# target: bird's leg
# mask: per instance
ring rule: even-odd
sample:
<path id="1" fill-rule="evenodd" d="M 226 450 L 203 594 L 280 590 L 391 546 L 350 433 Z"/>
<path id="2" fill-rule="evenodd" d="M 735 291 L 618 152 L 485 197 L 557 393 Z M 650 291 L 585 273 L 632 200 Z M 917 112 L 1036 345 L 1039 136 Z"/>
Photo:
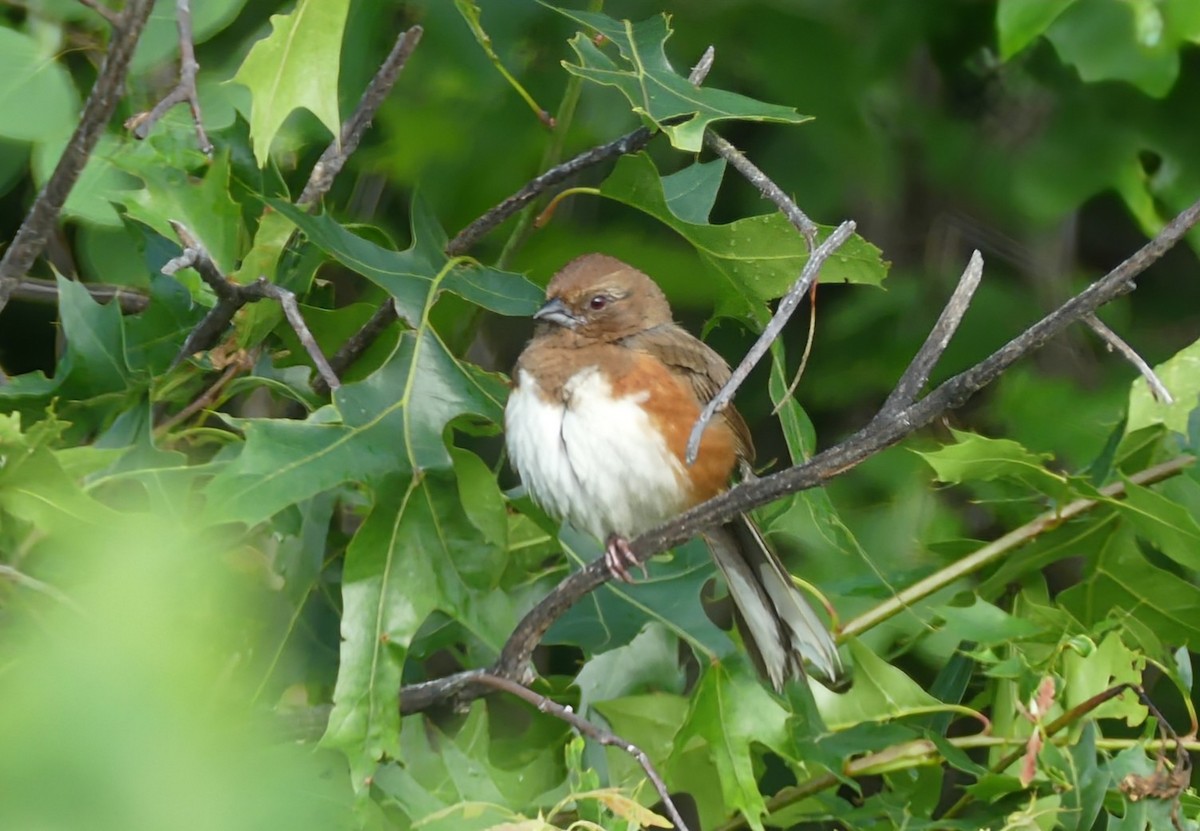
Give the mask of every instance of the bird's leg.
<path id="1" fill-rule="evenodd" d="M 640 562 L 631 549 L 628 540 L 619 534 L 613 533 L 607 537 L 604 556 L 605 564 L 613 577 L 627 583 L 633 583 L 634 581 L 628 570 L 630 566 L 637 566 L 641 568 L 644 577 L 649 576 L 645 563 Z"/>

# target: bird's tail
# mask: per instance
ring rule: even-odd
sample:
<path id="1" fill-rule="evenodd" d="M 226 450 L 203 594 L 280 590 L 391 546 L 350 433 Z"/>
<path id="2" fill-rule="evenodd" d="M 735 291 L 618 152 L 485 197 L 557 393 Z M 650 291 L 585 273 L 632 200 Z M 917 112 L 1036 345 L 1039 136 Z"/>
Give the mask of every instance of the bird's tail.
<path id="1" fill-rule="evenodd" d="M 749 516 L 744 515 L 704 534 L 729 587 L 737 612 L 736 617 L 749 653 L 760 673 L 780 692 L 788 678 L 805 678 L 805 660 L 813 677 L 832 690 L 841 691 L 849 687 L 850 677 L 842 663 L 832 637 L 805 597 L 794 585 L 790 576 Z"/>

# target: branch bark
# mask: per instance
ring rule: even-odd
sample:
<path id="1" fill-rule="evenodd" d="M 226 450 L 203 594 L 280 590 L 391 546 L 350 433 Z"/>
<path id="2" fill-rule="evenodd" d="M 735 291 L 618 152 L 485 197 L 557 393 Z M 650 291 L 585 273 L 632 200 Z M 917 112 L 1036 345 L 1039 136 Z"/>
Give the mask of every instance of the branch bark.
<path id="1" fill-rule="evenodd" d="M 191 111 L 200 149 L 204 153 L 211 156 L 213 147 L 204 128 L 195 77 L 200 67 L 195 57 L 190 0 L 176 0 L 176 11 L 180 48 L 180 66 L 179 79 L 174 88 L 149 111 L 137 114 L 126 121 L 125 126 L 140 140 L 144 140 L 155 125 L 169 109 L 180 103 L 187 102 Z"/>
<path id="2" fill-rule="evenodd" d="M 18 284 L 43 249 L 66 200 L 110 119 L 120 98 L 130 61 L 154 4 L 153 0 L 130 0 L 117 18 L 111 42 L 78 124 L 49 179 L 38 194 L 19 230 L 0 260 L 0 312 L 6 306 Z"/>

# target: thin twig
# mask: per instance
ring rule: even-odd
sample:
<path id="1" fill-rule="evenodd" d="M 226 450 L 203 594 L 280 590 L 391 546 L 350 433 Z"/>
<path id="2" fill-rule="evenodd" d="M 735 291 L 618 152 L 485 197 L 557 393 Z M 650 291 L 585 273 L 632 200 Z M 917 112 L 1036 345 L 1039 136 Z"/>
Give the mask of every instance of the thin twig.
<path id="1" fill-rule="evenodd" d="M 715 61 L 715 49 L 713 45 L 709 45 L 702 54 L 699 60 L 692 68 L 687 79 L 693 86 L 699 86 L 703 83 L 710 71 Z"/>
<path id="2" fill-rule="evenodd" d="M 108 7 L 103 5 L 97 0 L 78 0 L 81 4 L 101 15 L 110 25 L 115 26 L 119 25 L 120 18 L 118 12 Z"/>
<path id="3" fill-rule="evenodd" d="M 135 314 L 144 311 L 150 303 L 146 294 L 132 288 L 108 284 L 81 283 L 95 301 L 102 303 L 117 301 L 123 314 Z M 47 279 L 26 277 L 21 279 L 12 295 L 12 299 L 38 303 L 55 304 L 60 300 L 57 281 Z"/>
<path id="4" fill-rule="evenodd" d="M 814 283 L 824 262 L 854 233 L 855 223 L 848 219 L 837 227 L 810 255 L 796 281 L 779 303 L 774 316 L 725 384 L 705 407 L 694 425 L 687 444 L 686 462 L 689 466 L 695 461 L 704 431 L 713 417 L 727 407 L 737 390 L 783 330 L 790 317 Z"/>
<path id="5" fill-rule="evenodd" d="M 225 330 L 238 310 L 247 304 L 270 298 L 279 302 L 290 325 L 312 359 L 327 388 L 336 389 L 340 384 L 302 317 L 294 293 L 267 280 L 266 276 L 260 276 L 253 284 L 239 285 L 223 274 L 202 243 L 180 222 L 169 220 L 184 247 L 183 253 L 166 264 L 162 270 L 164 274 L 172 275 L 180 269 L 186 267 L 194 268 L 217 295 L 218 303 L 189 334 L 174 362 L 174 367 L 191 355 L 211 347 Z"/>
<path id="6" fill-rule="evenodd" d="M 213 147 L 204 128 L 196 83 L 199 65 L 195 57 L 190 0 L 176 0 L 176 14 L 180 47 L 180 69 L 178 83 L 150 111 L 139 113 L 127 119 L 124 126 L 132 131 L 135 138 L 144 140 L 159 120 L 175 105 L 185 102 L 189 104 L 200 150 L 207 155 L 212 155 Z"/>
<path id="7" fill-rule="evenodd" d="M 1000 559 L 1045 533 L 1112 500 L 1125 498 L 1127 481 L 1123 480 L 1108 485 L 1100 490 L 1101 499 L 1077 499 L 1059 509 L 1048 511 L 937 572 L 913 584 L 860 615 L 846 622 L 838 634 L 838 640 L 844 640 L 860 635 L 938 591 Z M 1128 476 L 1128 481 L 1138 485 L 1153 484 L 1176 475 L 1195 463 L 1195 456 L 1183 455 Z"/>
<path id="8" fill-rule="evenodd" d="M 155 426 L 155 435 L 161 435 L 167 433 L 175 427 L 187 421 L 198 412 L 213 406 L 226 386 L 239 374 L 247 369 L 253 362 L 248 354 L 244 360 L 240 358 L 231 362 L 224 370 L 221 376 L 185 407 L 159 424 Z"/>
<path id="9" fill-rule="evenodd" d="M 771 412 L 772 417 L 777 416 L 784 406 L 794 395 L 805 372 L 812 350 L 815 339 L 815 331 L 817 323 L 817 286 L 815 285 L 810 289 L 809 298 L 810 317 L 804 346 L 796 372 L 784 393 L 775 404 Z"/>
<path id="10" fill-rule="evenodd" d="M 547 170 L 530 181 L 520 189 L 467 225 L 447 245 L 445 251 L 448 256 L 458 256 L 467 252 L 484 236 L 549 188 L 587 168 L 620 156 L 636 152 L 644 147 L 656 133 L 649 128 L 641 127 L 611 142 L 589 149 L 566 161 Z"/>
<path id="11" fill-rule="evenodd" d="M 309 178 L 296 204 L 302 208 L 308 208 L 316 204 L 327 193 L 349 157 L 355 152 L 363 136 L 419 42 L 424 29 L 417 24 L 401 34 L 362 95 L 354 113 L 343 123 L 338 139 L 329 145 L 311 171 Z"/>
<path id="12" fill-rule="evenodd" d="M 779 186 L 729 142 L 710 130 L 704 136 L 705 145 L 723 158 L 759 190 L 763 197 L 772 201 L 804 237 L 811 253 L 817 244 L 818 227 Z"/>
<path id="13" fill-rule="evenodd" d="M 6 306 L 13 292 L 43 249 L 66 200 L 111 117 L 121 96 L 128 67 L 138 41 L 154 5 L 154 0 L 129 0 L 115 22 L 113 37 L 78 124 L 50 177 L 39 192 L 15 237 L 0 260 L 0 311 Z"/>
<path id="14" fill-rule="evenodd" d="M 252 303 L 258 294 L 275 299 L 282 307 L 286 318 L 312 360 L 327 388 L 335 390 L 341 386 L 341 382 L 333 371 L 302 316 L 295 294 L 289 290 L 268 281 L 265 276 L 261 276 L 256 282 L 245 287 L 245 294 Z"/>
<path id="15" fill-rule="evenodd" d="M 476 677 L 476 682 L 511 694 L 527 702 L 542 712 L 547 712 L 565 722 L 582 734 L 603 745 L 617 747 L 632 756 L 639 764 L 655 788 L 671 821 L 679 831 L 688 831 L 671 798 L 665 783 L 653 766 L 645 752 L 633 744 L 606 730 L 601 729 L 576 713 L 569 707 L 560 704 L 510 679 L 485 673 Z"/>
<path id="16" fill-rule="evenodd" d="M 1157 402 L 1169 405 L 1175 402 L 1172 395 L 1146 361 L 1121 338 L 1101 321 L 1095 314 L 1089 314 L 1083 319 L 1106 343 L 1110 349 L 1114 349 L 1134 365 L 1146 380 L 1151 393 Z"/>
<path id="17" fill-rule="evenodd" d="M 30 576 L 11 566 L 4 564 L 0 564 L 0 577 L 18 585 L 47 596 L 78 613 L 82 613 L 83 609 L 77 602 L 60 589 L 46 582 Z"/>
<path id="18" fill-rule="evenodd" d="M 979 251 L 975 250 L 961 276 L 953 294 L 924 342 L 881 409 L 882 414 L 894 413 L 913 403 L 926 383 L 934 367 L 943 354 L 966 312 L 982 277 L 983 261 Z"/>

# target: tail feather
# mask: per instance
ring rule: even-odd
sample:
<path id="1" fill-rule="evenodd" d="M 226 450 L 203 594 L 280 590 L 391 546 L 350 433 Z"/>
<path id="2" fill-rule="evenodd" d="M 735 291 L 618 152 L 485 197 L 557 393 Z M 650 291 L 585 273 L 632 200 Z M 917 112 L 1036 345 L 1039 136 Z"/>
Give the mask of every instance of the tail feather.
<path id="1" fill-rule="evenodd" d="M 759 671 L 780 691 L 788 678 L 804 678 L 807 660 L 813 677 L 832 690 L 843 690 L 850 682 L 832 637 L 805 597 L 797 589 L 780 561 L 767 545 L 760 532 L 748 516 L 744 515 L 723 526 L 704 533 L 714 557 L 728 584 L 749 653 Z"/>

